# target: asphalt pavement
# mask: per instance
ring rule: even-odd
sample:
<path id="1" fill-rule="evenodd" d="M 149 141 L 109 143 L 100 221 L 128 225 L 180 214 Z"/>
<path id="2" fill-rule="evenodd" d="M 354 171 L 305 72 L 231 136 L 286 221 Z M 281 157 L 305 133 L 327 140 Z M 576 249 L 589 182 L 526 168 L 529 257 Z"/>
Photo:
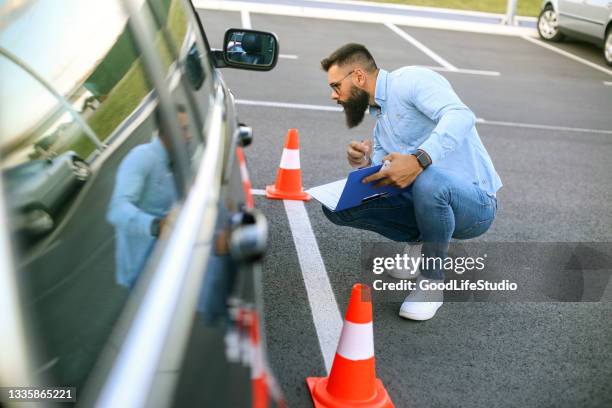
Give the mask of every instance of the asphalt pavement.
<path id="1" fill-rule="evenodd" d="M 517 37 L 399 26 L 457 69 L 500 72 L 495 76 L 441 71 L 462 99 L 483 122 L 476 127 L 505 185 L 498 193 L 500 209 L 492 229 L 477 240 L 503 243 L 612 242 L 612 163 L 612 88 L 603 82 L 612 80 L 610 75 Z M 397 315 L 399 303 L 387 301 L 374 293 L 374 331 L 378 374 L 398 407 L 578 407 L 612 406 L 612 302 L 446 303 L 434 319 L 421 323 L 402 320 Z M 281 58 L 274 71 L 262 73 L 225 69 L 222 73 L 237 98 L 240 120 L 254 128 L 254 144 L 245 150 L 253 188 L 261 189 L 274 182 L 287 128 L 299 129 L 303 186 L 307 188 L 343 178 L 349 170 L 344 158 L 347 142 L 370 137 L 374 122 L 368 116 L 358 128 L 347 130 L 342 112 L 316 110 L 334 105 L 319 61 L 345 42 L 361 42 L 371 50 L 379 66 L 390 71 L 405 65 L 440 66 L 424 53 L 382 24 L 278 16 L 250 13 L 253 28 L 276 32 L 280 40 L 282 54 L 296 57 Z M 264 296 L 269 360 L 291 408 L 312 406 L 304 378 L 326 374 L 313 316 L 318 311 L 310 305 L 298 256 L 283 203 L 256 196 L 256 206 L 266 214 L 270 224 L 270 247 L 264 263 Z M 344 312 L 352 284 L 361 280 L 360 252 L 362 243 L 385 241 L 377 234 L 338 227 L 328 222 L 316 200 L 304 204 L 340 311 Z M 210 44 L 219 48 L 226 28 L 242 26 L 240 12 L 200 10 Z M 599 50 L 585 44 L 572 42 L 558 46 L 603 67 Z M 241 100 L 314 105 L 314 109 L 299 109 L 293 105 L 261 106 L 240 104 Z M 508 277 L 520 272 L 507 268 Z M 509 252 L 520 247 L 508 245 Z"/>

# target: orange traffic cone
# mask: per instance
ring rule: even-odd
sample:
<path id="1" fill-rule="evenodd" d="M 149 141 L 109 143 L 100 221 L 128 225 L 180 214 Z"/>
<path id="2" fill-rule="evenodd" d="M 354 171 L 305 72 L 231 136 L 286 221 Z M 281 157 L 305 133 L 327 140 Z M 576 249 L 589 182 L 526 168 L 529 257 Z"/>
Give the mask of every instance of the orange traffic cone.
<path id="1" fill-rule="evenodd" d="M 306 379 L 315 408 L 346 408 L 351 407 L 374 408 L 393 408 L 394 406 L 380 379 L 376 379 L 373 337 L 372 306 L 371 301 L 371 290 L 367 285 L 355 284 L 353 288 L 333 365 L 329 376 L 324 378 L 310 377 Z"/>
<path id="2" fill-rule="evenodd" d="M 300 200 L 307 201 L 311 199 L 310 195 L 303 191 L 302 186 L 299 151 L 299 137 L 297 129 L 289 129 L 286 138 L 285 146 L 283 152 L 275 184 L 266 187 L 266 197 L 272 199 L 279 199 Z"/>
<path id="3" fill-rule="evenodd" d="M 250 333 L 250 344 L 252 352 L 252 367 L 251 371 L 252 389 L 252 408 L 265 408 L 269 406 L 269 393 L 266 372 L 264 366 L 263 355 L 260 343 L 259 328 L 259 323 L 256 310 L 250 313 L 251 320 Z"/>

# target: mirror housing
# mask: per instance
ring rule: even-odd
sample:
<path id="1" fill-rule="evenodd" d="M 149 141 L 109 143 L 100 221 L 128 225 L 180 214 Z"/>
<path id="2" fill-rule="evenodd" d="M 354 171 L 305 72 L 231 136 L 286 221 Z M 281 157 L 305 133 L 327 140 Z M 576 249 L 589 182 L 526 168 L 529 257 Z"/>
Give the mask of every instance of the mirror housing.
<path id="1" fill-rule="evenodd" d="M 278 39 L 274 33 L 269 32 L 238 28 L 232 28 L 227 30 L 224 37 L 223 58 L 226 66 L 236 68 L 249 70 L 268 71 L 274 68 L 278 59 L 279 50 Z"/>

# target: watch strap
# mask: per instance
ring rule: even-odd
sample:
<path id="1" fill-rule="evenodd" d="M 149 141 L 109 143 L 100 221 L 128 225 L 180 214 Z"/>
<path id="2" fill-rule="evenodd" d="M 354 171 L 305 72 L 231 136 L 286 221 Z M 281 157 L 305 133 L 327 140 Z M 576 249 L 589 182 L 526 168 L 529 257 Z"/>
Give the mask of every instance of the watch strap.
<path id="1" fill-rule="evenodd" d="M 424 170 L 432 164 L 432 161 L 429 155 L 424 150 L 418 149 L 415 154 L 414 154 L 416 158 L 420 165 L 423 169 Z"/>

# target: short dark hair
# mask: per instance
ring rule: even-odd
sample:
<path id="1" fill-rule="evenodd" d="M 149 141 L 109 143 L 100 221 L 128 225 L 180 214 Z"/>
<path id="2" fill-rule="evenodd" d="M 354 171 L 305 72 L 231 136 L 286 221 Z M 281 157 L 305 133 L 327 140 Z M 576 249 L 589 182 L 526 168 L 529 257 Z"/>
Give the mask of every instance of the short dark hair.
<path id="1" fill-rule="evenodd" d="M 157 106 L 154 111 L 154 116 L 158 126 L 162 123 L 162 119 L 161 108 L 159 105 L 159 101 Z M 185 105 L 181 103 L 176 103 L 175 106 L 177 113 L 188 113 L 187 109 Z"/>
<path id="2" fill-rule="evenodd" d="M 371 54 L 364 45 L 355 43 L 348 43 L 335 50 L 331 55 L 321 61 L 321 66 L 324 71 L 328 71 L 332 65 L 344 66 L 344 65 L 357 63 L 361 65 L 363 69 L 369 72 L 374 72 L 377 68 L 375 61 Z"/>

